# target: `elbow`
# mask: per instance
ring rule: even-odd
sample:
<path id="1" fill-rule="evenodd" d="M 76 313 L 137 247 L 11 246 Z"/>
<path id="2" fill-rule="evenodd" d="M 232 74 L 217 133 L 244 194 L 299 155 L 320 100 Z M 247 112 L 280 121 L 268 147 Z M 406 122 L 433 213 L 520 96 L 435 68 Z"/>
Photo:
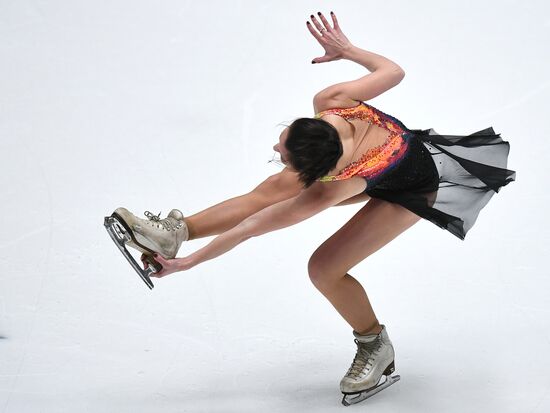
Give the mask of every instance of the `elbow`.
<path id="1" fill-rule="evenodd" d="M 393 86 L 395 86 L 401 82 L 405 76 L 405 72 L 400 68 L 399 67 L 397 68 L 392 69 L 391 74 L 391 79 Z"/>
<path id="2" fill-rule="evenodd" d="M 399 66 L 397 66 L 392 69 L 392 73 L 393 75 L 399 83 L 405 76 L 405 71 Z"/>
<path id="3" fill-rule="evenodd" d="M 390 63 L 380 68 L 386 73 L 397 77 L 401 77 L 401 78 L 405 76 L 405 72 L 403 68 L 397 64 L 393 62 Z"/>
<path id="4" fill-rule="evenodd" d="M 398 74 L 402 74 L 404 77 L 405 72 L 403 68 L 401 66 L 394 62 L 390 62 L 392 63 L 387 66 L 389 69 L 389 70 Z"/>
<path id="5" fill-rule="evenodd" d="M 392 65 L 384 68 L 379 74 L 383 74 L 387 82 L 391 83 L 390 88 L 400 83 L 405 76 L 405 72 L 400 66 L 396 65 Z"/>

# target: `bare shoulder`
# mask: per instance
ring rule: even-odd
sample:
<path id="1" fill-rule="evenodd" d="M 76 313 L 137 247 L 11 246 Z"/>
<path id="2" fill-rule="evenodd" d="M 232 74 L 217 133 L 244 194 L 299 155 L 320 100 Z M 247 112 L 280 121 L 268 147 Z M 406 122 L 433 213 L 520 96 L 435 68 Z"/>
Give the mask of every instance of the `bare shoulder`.
<path id="1" fill-rule="evenodd" d="M 323 111 L 330 109 L 343 109 L 356 107 L 361 103 L 349 98 L 327 98 L 316 95 L 313 100 L 314 112 L 316 115 Z M 340 136 L 343 142 L 349 138 L 353 138 L 355 131 L 355 126 L 342 117 L 336 114 L 326 113 L 328 114 L 323 115 L 323 120 L 327 121 L 337 128 Z"/>
<path id="2" fill-rule="evenodd" d="M 361 102 L 344 96 L 338 97 L 327 97 L 320 94 L 314 95 L 313 102 L 314 110 L 315 114 L 325 110 L 337 108 L 342 108 L 342 109 L 355 107 Z"/>

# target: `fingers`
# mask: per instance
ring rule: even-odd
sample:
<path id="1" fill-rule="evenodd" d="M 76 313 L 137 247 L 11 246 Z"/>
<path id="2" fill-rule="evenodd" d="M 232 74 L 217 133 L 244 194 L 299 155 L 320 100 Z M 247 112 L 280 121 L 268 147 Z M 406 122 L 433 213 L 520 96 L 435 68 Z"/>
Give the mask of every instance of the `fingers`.
<path id="1" fill-rule="evenodd" d="M 148 263 L 146 259 L 146 255 L 144 254 L 142 254 L 140 258 L 141 261 L 144 267 L 144 269 L 147 269 L 149 264 Z"/>
<path id="2" fill-rule="evenodd" d="M 161 255 L 157 253 L 156 252 L 153 256 L 154 260 L 159 264 L 161 268 L 159 272 L 160 276 L 162 276 L 166 275 L 165 272 L 171 268 L 171 261 L 173 260 L 168 260 L 166 259 Z"/>
<path id="3" fill-rule="evenodd" d="M 331 11 L 331 15 L 334 27 L 334 30 L 338 32 L 342 30 L 340 28 L 338 22 L 338 21 L 335 14 L 332 12 Z"/>
<path id="4" fill-rule="evenodd" d="M 322 21 L 322 25 L 313 14 L 310 17 L 313 23 L 312 25 L 308 20 L 307 26 L 312 35 L 316 38 L 323 47 L 327 40 L 337 38 L 341 31 L 335 14 L 331 11 L 332 20 L 335 28 L 332 27 L 322 13 L 318 12 L 319 19 Z M 316 31 L 313 26 L 315 25 Z"/>
<path id="5" fill-rule="evenodd" d="M 317 41 L 322 44 L 323 40 L 322 36 L 313 28 L 312 24 L 308 21 L 307 24 L 307 26 L 312 35 L 316 38 Z"/>
<path id="6" fill-rule="evenodd" d="M 164 267 L 167 263 L 167 261 L 164 257 L 157 253 L 156 252 L 153 256 L 156 261 Z"/>
<path id="7" fill-rule="evenodd" d="M 326 55 L 325 56 L 316 58 L 313 59 L 313 62 L 318 63 L 322 63 L 331 61 L 332 59 Z"/>
<path id="8" fill-rule="evenodd" d="M 331 27 L 329 23 L 321 12 L 318 12 L 318 15 L 321 20 L 323 24 L 325 29 L 330 33 L 334 32 L 333 31 L 333 28 Z M 318 28 L 320 27 L 316 25 Z"/>
<path id="9" fill-rule="evenodd" d="M 318 13 L 319 17 L 323 22 L 325 25 L 325 27 L 322 26 L 313 14 L 310 17 L 313 23 L 317 29 L 321 34 L 322 35 L 325 30 L 329 33 L 332 29 L 324 17 L 319 11 Z"/>
<path id="10" fill-rule="evenodd" d="M 324 28 L 323 27 L 318 21 L 313 14 L 311 15 L 310 16 L 311 20 L 319 32 L 322 32 Z"/>

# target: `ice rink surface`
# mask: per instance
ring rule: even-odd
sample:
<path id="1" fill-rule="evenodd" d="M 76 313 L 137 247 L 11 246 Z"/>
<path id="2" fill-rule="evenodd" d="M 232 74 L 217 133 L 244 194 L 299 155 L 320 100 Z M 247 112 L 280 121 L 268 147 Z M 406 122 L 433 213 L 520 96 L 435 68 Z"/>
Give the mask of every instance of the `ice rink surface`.
<path id="1" fill-rule="evenodd" d="M 464 241 L 423 220 L 350 271 L 365 287 L 379 320 L 386 325 L 395 348 L 398 383 L 349 410 L 376 412 L 455 412 L 542 413 L 550 411 L 550 311 L 548 190 L 550 131 L 548 124 L 550 9 L 546 1 L 379 2 L 273 1 L 122 1 L 0 0 L 0 217 L 0 413 L 55 412 L 343 412 L 338 384 L 356 353 L 351 329 L 309 280 L 306 263 L 314 250 L 361 208 L 361 204 L 331 208 L 298 225 L 249 240 L 219 258 L 159 280 L 150 292 L 113 244 L 103 226 L 103 218 L 121 205 L 141 216 L 144 210 L 165 214 L 177 207 L 187 216 L 229 198 L 246 193 L 281 168 L 268 163 L 283 126 L 298 117 L 313 116 L 312 96 L 331 84 L 356 79 L 368 73 L 361 65 L 345 60 L 311 66 L 310 60 L 324 53 L 304 24 L 311 13 L 335 11 L 345 34 L 355 45 L 393 59 L 406 70 L 404 81 L 369 103 L 413 128 L 433 128 L 440 133 L 467 134 L 491 126 L 512 144 L 508 167 L 517 171 L 517 179 L 493 197 Z M 184 243 L 178 256 L 184 256 L 209 243 L 212 237 Z"/>

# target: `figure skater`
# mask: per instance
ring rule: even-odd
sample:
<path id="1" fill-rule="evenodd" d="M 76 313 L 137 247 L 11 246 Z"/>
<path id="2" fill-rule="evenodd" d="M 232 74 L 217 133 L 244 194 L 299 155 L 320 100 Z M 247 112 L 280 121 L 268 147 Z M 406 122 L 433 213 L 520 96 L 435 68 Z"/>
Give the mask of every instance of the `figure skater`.
<path id="1" fill-rule="evenodd" d="M 363 66 L 371 72 L 359 79 L 331 85 L 313 97 L 314 117 L 298 118 L 282 131 L 273 149 L 279 154 L 284 167 L 282 171 L 269 177 L 250 192 L 225 201 L 189 217 L 174 208 L 165 219 L 146 211 L 146 219 L 139 218 L 124 208 L 118 208 L 111 217 L 123 225 L 122 232 L 127 231 L 129 245 L 141 251 L 144 269 L 156 264 L 157 271 L 150 276 L 161 278 L 178 271 L 186 271 L 205 261 L 216 258 L 248 239 L 296 224 L 332 206 L 366 202 L 350 220 L 318 247 L 309 259 L 308 270 L 311 281 L 353 329 L 357 351 L 352 363 L 340 384 L 344 404 L 359 402 L 393 383 L 400 376 L 391 376 L 395 368 L 393 347 L 385 325 L 379 323 L 363 287 L 348 271 L 423 218 L 428 220 L 463 240 L 481 210 L 499 189 L 515 179 L 515 171 L 506 169 L 509 145 L 490 127 L 466 136 L 437 134 L 434 130 L 408 129 L 402 122 L 365 102 L 379 95 L 400 83 L 406 72 L 389 58 L 355 47 L 342 32 L 335 14 L 331 12 L 332 26 L 321 12 L 306 23 L 307 29 L 325 50 L 324 56 L 313 59 L 312 63 L 324 63 L 346 58 Z M 174 258 L 182 242 L 218 234 L 212 242 L 186 257 Z"/>

